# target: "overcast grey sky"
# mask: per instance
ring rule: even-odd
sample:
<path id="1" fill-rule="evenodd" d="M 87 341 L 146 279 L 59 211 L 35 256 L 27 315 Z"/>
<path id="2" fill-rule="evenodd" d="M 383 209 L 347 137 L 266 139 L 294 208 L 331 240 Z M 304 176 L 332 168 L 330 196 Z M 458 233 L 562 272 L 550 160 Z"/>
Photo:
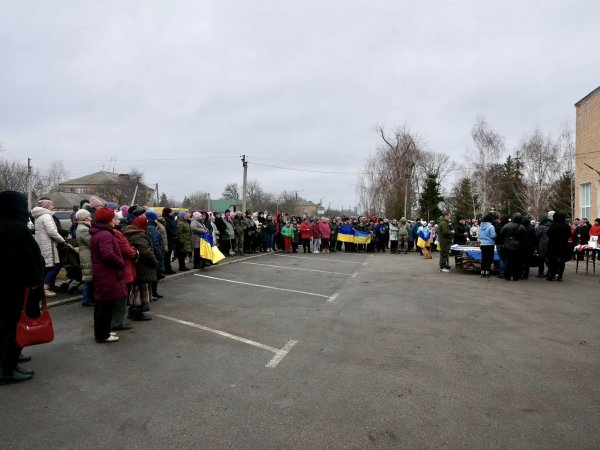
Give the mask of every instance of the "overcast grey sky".
<path id="1" fill-rule="evenodd" d="M 218 198 L 227 182 L 242 182 L 240 154 L 249 154 L 249 177 L 258 179 L 269 192 L 303 190 L 302 196 L 336 207 L 355 203 L 356 176 L 287 171 L 255 165 L 251 163 L 312 168 L 284 161 L 298 161 L 325 170 L 357 172 L 380 143 L 373 127 L 379 123 L 390 129 L 406 123 L 423 138 L 430 150 L 447 153 L 460 163 L 471 146 L 469 131 L 477 116 L 482 114 L 494 129 L 505 136 L 511 151 L 522 136 L 537 127 L 554 132 L 576 116 L 573 103 L 600 85 L 600 4 L 597 0 L 553 1 L 311 1 L 296 2 L 256 1 L 46 1 L 0 0 L 0 137 L 6 159 L 33 159 L 35 167 L 43 169 L 54 160 L 62 160 L 72 178 L 109 167 L 109 159 L 116 158 L 116 171 L 127 172 L 132 166 L 144 171 L 147 184 L 159 183 L 160 190 L 177 198 L 201 189 Z"/>

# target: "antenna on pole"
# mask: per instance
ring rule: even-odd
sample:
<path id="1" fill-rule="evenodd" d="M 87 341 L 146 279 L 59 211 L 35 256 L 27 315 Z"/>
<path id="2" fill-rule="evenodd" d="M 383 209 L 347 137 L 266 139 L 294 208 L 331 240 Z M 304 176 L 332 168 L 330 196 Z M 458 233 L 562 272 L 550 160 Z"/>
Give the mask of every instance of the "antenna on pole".
<path id="1" fill-rule="evenodd" d="M 247 196 L 246 192 L 247 190 L 247 164 L 246 155 L 242 155 L 241 158 L 243 165 L 243 182 L 242 205 L 242 209 L 243 213 L 245 213 L 247 205 Z"/>

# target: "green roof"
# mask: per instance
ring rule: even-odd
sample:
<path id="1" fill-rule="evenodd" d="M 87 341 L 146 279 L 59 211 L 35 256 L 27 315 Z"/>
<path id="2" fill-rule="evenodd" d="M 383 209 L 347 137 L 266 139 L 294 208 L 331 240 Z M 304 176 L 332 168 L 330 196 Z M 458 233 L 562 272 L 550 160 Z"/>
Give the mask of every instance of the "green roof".
<path id="1" fill-rule="evenodd" d="M 223 212 L 228 209 L 233 211 L 233 206 L 236 206 L 237 209 L 241 209 L 242 201 L 238 199 L 217 199 L 215 200 L 211 199 L 210 204 L 212 211 L 219 212 Z"/>

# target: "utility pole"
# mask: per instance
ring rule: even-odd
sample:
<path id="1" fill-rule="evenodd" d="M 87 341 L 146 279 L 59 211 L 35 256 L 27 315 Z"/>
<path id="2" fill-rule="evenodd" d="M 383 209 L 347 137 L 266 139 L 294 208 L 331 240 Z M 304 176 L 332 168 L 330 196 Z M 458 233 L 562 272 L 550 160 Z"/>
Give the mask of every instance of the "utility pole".
<path id="1" fill-rule="evenodd" d="M 31 211 L 32 207 L 32 173 L 31 158 L 28 158 L 27 177 L 27 192 L 28 210 Z"/>
<path id="2" fill-rule="evenodd" d="M 242 210 L 245 215 L 247 204 L 247 192 L 246 194 L 247 188 L 247 164 L 246 155 L 242 155 L 241 159 L 243 164 L 243 183 Z"/>
<path id="3" fill-rule="evenodd" d="M 211 209 L 211 204 L 210 193 L 207 193 L 207 210 L 210 211 Z"/>
<path id="4" fill-rule="evenodd" d="M 136 200 L 140 179 L 138 176 L 136 179 L 136 184 L 133 196 L 131 203 L 131 205 L 134 205 Z"/>
<path id="5" fill-rule="evenodd" d="M 156 192 L 157 205 L 158 207 L 160 203 L 159 192 L 158 183 L 155 184 Z"/>

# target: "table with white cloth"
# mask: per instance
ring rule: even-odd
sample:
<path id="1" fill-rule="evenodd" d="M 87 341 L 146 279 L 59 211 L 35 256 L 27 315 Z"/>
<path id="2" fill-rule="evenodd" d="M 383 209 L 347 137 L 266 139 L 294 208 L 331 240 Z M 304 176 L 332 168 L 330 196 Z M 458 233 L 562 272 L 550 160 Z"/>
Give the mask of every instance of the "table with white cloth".
<path id="1" fill-rule="evenodd" d="M 465 270 L 481 270 L 481 264 L 482 256 L 480 247 L 454 244 L 450 247 L 451 253 L 455 259 L 455 267 Z M 494 264 L 499 262 L 499 257 L 496 246 L 494 252 Z"/>

